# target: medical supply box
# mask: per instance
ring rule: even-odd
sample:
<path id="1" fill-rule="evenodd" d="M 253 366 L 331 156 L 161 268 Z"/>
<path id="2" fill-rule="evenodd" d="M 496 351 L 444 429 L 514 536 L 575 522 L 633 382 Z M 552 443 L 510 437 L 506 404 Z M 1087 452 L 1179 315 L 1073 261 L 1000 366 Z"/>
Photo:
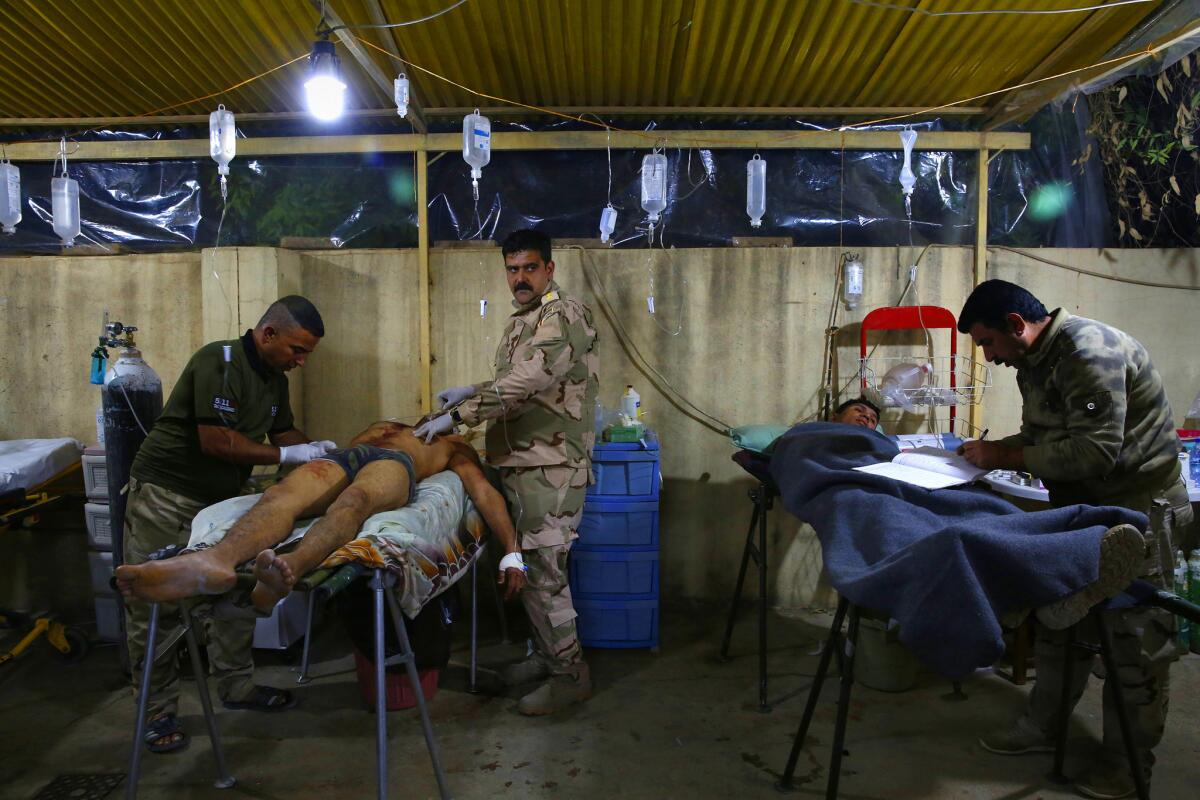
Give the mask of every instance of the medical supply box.
<path id="1" fill-rule="evenodd" d="M 659 641 L 659 501 L 660 478 L 658 441 L 652 438 L 634 443 L 599 443 L 593 452 L 593 467 L 598 481 L 587 492 L 577 540 L 570 551 L 569 576 L 580 641 L 584 646 L 612 648 L 657 648 Z"/>

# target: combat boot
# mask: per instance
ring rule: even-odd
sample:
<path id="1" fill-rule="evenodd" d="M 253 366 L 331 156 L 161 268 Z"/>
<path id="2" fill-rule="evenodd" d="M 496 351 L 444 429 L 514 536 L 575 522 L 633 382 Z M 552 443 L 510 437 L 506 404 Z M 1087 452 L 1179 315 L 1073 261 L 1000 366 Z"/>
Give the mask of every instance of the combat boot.
<path id="1" fill-rule="evenodd" d="M 528 716 L 538 716 L 549 715 L 575 704 L 581 703 L 592 695 L 592 685 L 589 671 L 586 665 L 581 665 L 581 669 L 573 674 L 554 675 L 538 689 L 522 697 L 517 706 L 518 713 Z"/>
<path id="2" fill-rule="evenodd" d="M 1124 759 L 1116 758 L 1087 772 L 1075 784 L 1075 789 L 1083 796 L 1100 800 L 1116 800 L 1136 795 L 1136 788 L 1128 762 Z M 1144 770 L 1148 789 L 1150 779 L 1149 772 Z"/>
<path id="3" fill-rule="evenodd" d="M 1015 755 L 1029 753 L 1045 753 L 1054 751 L 1054 743 L 1050 736 L 1023 715 L 1011 726 L 996 731 L 980 739 L 979 743 L 987 751 L 1002 755 Z"/>
<path id="4" fill-rule="evenodd" d="M 515 686 L 543 679 L 551 675 L 549 667 L 542 658 L 535 654 L 521 661 L 516 662 L 505 667 L 501 672 L 501 678 L 506 686 Z"/>

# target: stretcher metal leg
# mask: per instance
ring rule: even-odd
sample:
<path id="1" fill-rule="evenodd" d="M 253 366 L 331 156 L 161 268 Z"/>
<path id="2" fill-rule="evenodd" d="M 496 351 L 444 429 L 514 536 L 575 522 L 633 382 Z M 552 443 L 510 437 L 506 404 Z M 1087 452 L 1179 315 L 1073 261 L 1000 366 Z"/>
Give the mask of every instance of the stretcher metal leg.
<path id="1" fill-rule="evenodd" d="M 388 591 L 386 595 L 392 615 L 393 624 L 400 643 L 403 660 L 415 697 L 424 735 L 442 800 L 450 800 L 451 796 L 448 789 L 441 764 L 439 750 L 434 734 L 418 672 L 415 661 L 415 655 L 412 651 L 399 605 L 392 593 Z M 382 570 L 376 570 L 376 580 L 382 583 Z"/>
<path id="2" fill-rule="evenodd" d="M 236 784 L 235 778 L 229 774 L 225 761 L 218 728 L 213 710 L 205 672 L 201 661 L 198 642 L 194 632 L 192 616 L 186 604 L 182 604 L 180 608 L 192 669 L 208 731 L 218 777 L 214 784 L 215 788 L 222 789 L 230 788 Z"/>
<path id="3" fill-rule="evenodd" d="M 387 728 L 385 670 L 384 605 L 385 588 L 381 569 L 376 569 L 371 585 L 374 595 L 374 608 L 376 708 L 377 748 L 377 796 L 379 800 L 385 800 L 387 793 Z"/>
<path id="4" fill-rule="evenodd" d="M 840 766 L 843 754 L 851 689 L 854 681 L 853 670 L 859 623 L 859 606 L 850 606 L 845 668 L 842 674 L 838 706 L 826 794 L 826 800 L 836 800 L 838 793 L 838 786 L 840 778 Z"/>
<path id="5" fill-rule="evenodd" d="M 1122 737 L 1136 790 L 1139 800 L 1149 800 L 1149 794 L 1136 741 L 1135 741 L 1115 658 L 1113 652 L 1111 632 L 1101 610 L 1095 608 L 1092 613 L 1099 633 L 1099 649 L 1105 668 L 1105 680 L 1110 683 L 1112 690 Z"/>
<path id="6" fill-rule="evenodd" d="M 759 570 L 759 596 L 758 611 L 759 641 L 759 709 L 760 713 L 769 713 L 771 708 L 767 701 L 767 606 L 768 602 L 767 579 L 767 550 L 766 546 L 767 524 L 767 512 L 770 508 L 771 502 L 766 487 L 760 485 L 758 501 L 764 505 L 758 516 L 759 526 L 759 539 L 757 549 L 757 559 Z"/>
<path id="7" fill-rule="evenodd" d="M 776 786 L 781 791 L 789 791 L 794 788 L 792 782 L 797 761 L 804 742 L 834 653 L 840 653 L 839 641 L 841 628 L 849 605 L 847 598 L 841 597 L 827 639 L 823 648 L 799 727 L 796 734 L 782 777 Z"/>
<path id="8" fill-rule="evenodd" d="M 755 490 L 751 490 L 750 495 L 754 502 L 754 509 L 748 530 L 743 550 L 742 558 L 734 591 L 729 614 L 719 653 L 719 660 L 723 662 L 730 660 L 728 654 L 733 630 L 740 605 L 741 596 L 748 566 L 754 546 L 754 535 L 762 508 Z"/>
<path id="9" fill-rule="evenodd" d="M 478 557 L 472 561 L 471 569 L 472 579 L 471 604 L 470 667 L 469 672 L 469 693 L 477 693 L 477 640 L 476 636 L 478 613 L 478 601 L 477 597 L 478 585 Z"/>
<path id="10" fill-rule="evenodd" d="M 140 766 L 144 741 L 149 692 L 153 670 L 155 648 L 156 644 L 160 610 L 159 603 L 152 603 L 150 609 L 147 643 L 143 660 L 141 681 L 139 687 L 133 744 L 125 795 L 128 800 L 136 799 L 140 773 Z"/>
<path id="11" fill-rule="evenodd" d="M 1076 637 L 1076 629 L 1073 625 L 1067 632 L 1067 640 L 1063 648 L 1063 662 L 1061 670 L 1061 678 L 1062 682 L 1055 740 L 1055 756 L 1051 779 L 1057 783 L 1066 783 L 1068 780 L 1063 771 L 1070 715 L 1072 686 L 1070 678 L 1072 674 L 1071 665 Z"/>
<path id="12" fill-rule="evenodd" d="M 309 682 L 308 670 L 310 665 L 310 651 L 312 639 L 312 629 L 316 602 L 318 593 L 314 587 L 308 591 L 308 599 L 305 630 L 301 664 L 297 684 L 303 685 Z"/>

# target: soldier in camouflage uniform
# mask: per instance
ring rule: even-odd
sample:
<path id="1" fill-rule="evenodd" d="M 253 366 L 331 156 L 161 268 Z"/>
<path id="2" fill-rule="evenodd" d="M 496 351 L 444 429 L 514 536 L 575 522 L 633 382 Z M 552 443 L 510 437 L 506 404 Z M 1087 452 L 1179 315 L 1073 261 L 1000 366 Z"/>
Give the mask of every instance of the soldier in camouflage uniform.
<path id="1" fill-rule="evenodd" d="M 590 673 L 582 657 L 568 581 L 568 559 L 572 542 L 577 538 L 586 489 L 591 479 L 591 454 L 595 439 L 592 416 L 598 388 L 597 334 L 589 307 L 564 292 L 554 281 L 549 238 L 538 231 L 524 230 L 511 234 L 502 245 L 509 286 L 513 292 L 515 309 L 497 350 L 494 380 L 446 390 L 438 395 L 443 407 L 453 410 L 416 429 L 417 436 L 449 432 L 457 423 L 471 426 L 488 420 L 486 443 L 488 460 L 500 469 L 503 487 L 516 528 L 527 573 L 527 584 L 521 595 L 533 631 L 534 655 L 505 669 L 504 678 L 511 686 L 549 677 L 549 682 L 522 698 L 517 709 L 527 715 L 548 714 L 591 695 Z"/>
<path id="2" fill-rule="evenodd" d="M 1099 322 L 1071 315 L 1061 308 L 1051 313 L 1027 290 L 1005 281 L 989 280 L 974 289 L 959 316 L 958 330 L 970 334 L 989 362 L 1015 367 L 1023 400 L 1021 432 L 994 442 L 970 441 L 960 450 L 969 461 L 982 468 L 1025 470 L 1042 479 L 1055 506 L 1079 503 L 1122 506 L 1150 515 L 1142 576 L 1159 586 L 1168 587 L 1173 551 L 1187 540 L 1193 517 L 1177 458 L 1180 446 L 1161 379 L 1144 347 L 1126 333 Z M 1135 739 L 1147 776 L 1153 761 L 1152 748 L 1161 740 L 1167 711 L 1169 665 L 1175 658 L 1173 616 L 1160 608 L 1140 607 L 1105 613 L 1113 635 L 1118 675 L 1129 709 Z M 981 738 L 983 748 L 1002 754 L 1051 751 L 1063 681 L 1071 687 L 1072 707 L 1082 694 L 1094 657 L 1078 649 L 1067 675 L 1063 675 L 1063 649 L 1067 633 L 1039 627 L 1035 651 L 1037 678 L 1027 711 L 1012 728 Z M 1135 794 L 1111 694 L 1104 691 L 1104 760 L 1075 785 L 1087 797 L 1116 798 Z M 1078 632 L 1080 639 L 1096 641 L 1085 623 Z"/>

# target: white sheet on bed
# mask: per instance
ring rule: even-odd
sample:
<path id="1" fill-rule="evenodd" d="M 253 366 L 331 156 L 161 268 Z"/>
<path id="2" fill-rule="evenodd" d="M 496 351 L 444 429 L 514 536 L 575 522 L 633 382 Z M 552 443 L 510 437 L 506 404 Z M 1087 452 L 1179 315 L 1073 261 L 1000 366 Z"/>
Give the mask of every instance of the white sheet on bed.
<path id="1" fill-rule="evenodd" d="M 20 488 L 30 489 L 62 472 L 80 460 L 84 445 L 71 437 L 51 439 L 0 440 L 0 493 Z"/>

